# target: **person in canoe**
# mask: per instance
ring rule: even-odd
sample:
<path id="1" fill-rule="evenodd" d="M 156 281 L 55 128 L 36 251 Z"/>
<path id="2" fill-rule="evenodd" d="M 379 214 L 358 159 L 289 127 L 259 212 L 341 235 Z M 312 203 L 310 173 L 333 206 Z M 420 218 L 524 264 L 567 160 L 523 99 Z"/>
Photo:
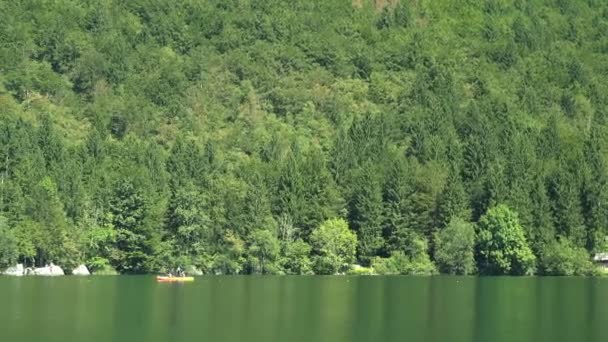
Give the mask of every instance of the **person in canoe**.
<path id="1" fill-rule="evenodd" d="M 182 268 L 178 266 L 178 268 L 174 271 L 176 271 L 175 276 L 171 271 L 167 272 L 166 278 L 181 278 L 186 277 L 186 274 Z"/>
<path id="2" fill-rule="evenodd" d="M 180 266 L 175 269 L 169 270 L 168 271 L 166 276 L 160 276 L 160 275 L 156 277 L 156 280 L 160 282 L 192 282 L 195 280 L 194 277 L 191 277 L 187 276 L 185 270 L 180 267 L 182 266 Z M 176 273 L 171 273 L 174 272 Z"/>

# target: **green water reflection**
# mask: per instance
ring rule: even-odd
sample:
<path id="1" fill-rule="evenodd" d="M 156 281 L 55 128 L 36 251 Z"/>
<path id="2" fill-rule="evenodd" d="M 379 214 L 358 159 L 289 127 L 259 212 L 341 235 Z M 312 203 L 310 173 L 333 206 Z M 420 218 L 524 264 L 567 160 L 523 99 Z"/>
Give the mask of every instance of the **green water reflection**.
<path id="1" fill-rule="evenodd" d="M 236 341 L 513 341 L 608 341 L 608 279 L 593 278 L 409 277 L 201 277 L 191 284 L 159 284 L 151 277 L 125 277 L 0 278 L 0 335 L 4 341 Z"/>

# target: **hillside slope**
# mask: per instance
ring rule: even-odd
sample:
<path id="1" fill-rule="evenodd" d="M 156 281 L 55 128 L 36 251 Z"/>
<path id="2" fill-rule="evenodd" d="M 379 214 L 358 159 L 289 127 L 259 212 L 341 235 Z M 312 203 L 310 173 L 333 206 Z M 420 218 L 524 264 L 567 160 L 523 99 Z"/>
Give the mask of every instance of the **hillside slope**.
<path id="1" fill-rule="evenodd" d="M 368 3 L 345 0 L 248 1 L 86 0 L 22 0 L 0 2 L 0 265 L 20 262 L 43 264 L 50 261 L 67 266 L 85 262 L 94 268 L 112 267 L 127 273 L 153 272 L 180 265 L 192 265 L 214 273 L 331 273 L 344 270 L 343 263 L 355 261 L 391 273 L 429 273 L 437 266 L 444 272 L 572 274 L 588 272 L 588 252 L 602 251 L 608 231 L 608 183 L 606 163 L 608 99 L 608 2 L 596 0 L 579 1 L 549 0 L 407 1 L 378 10 Z M 321 232 L 355 232 L 356 256 L 346 247 L 324 245 Z M 493 252 L 497 236 L 519 232 Z M 449 261 L 444 253 L 455 246 L 464 249 Z M 349 246 L 350 238 L 336 239 Z"/>

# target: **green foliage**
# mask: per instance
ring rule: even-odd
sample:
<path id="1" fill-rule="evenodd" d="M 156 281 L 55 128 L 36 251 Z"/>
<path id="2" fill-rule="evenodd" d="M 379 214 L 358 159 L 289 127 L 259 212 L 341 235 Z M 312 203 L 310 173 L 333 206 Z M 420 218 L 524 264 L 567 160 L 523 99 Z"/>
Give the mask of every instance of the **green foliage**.
<path id="1" fill-rule="evenodd" d="M 117 275 L 118 273 L 111 265 L 109 260 L 101 257 L 94 257 L 90 259 L 86 262 L 88 268 L 92 274 L 97 275 Z"/>
<path id="2" fill-rule="evenodd" d="M 0 216 L 0 267 L 4 268 L 12 265 L 16 262 L 19 255 L 17 248 L 17 241 L 16 237 L 12 231 L 8 226 L 6 218 Z"/>
<path id="3" fill-rule="evenodd" d="M 409 275 L 431 275 L 437 273 L 437 269 L 429 257 L 428 252 L 428 244 L 426 240 L 414 234 L 411 237 L 411 243 L 408 244 L 409 247 L 404 251 L 393 251 L 389 258 L 375 257 L 372 261 L 371 267 L 377 274 L 388 275 L 394 274 Z"/>
<path id="4" fill-rule="evenodd" d="M 268 274 L 277 274 L 279 270 L 278 260 L 279 262 L 280 245 L 279 241 L 273 233 L 267 230 L 260 230 L 254 232 L 251 236 L 251 243 L 248 250 L 250 255 L 249 262 L 251 269 L 251 273 Z"/>
<path id="5" fill-rule="evenodd" d="M 154 257 L 157 252 L 157 243 L 153 239 L 158 238 L 155 233 L 146 221 L 146 216 L 149 205 L 144 197 L 134 186 L 131 182 L 124 181 L 117 184 L 111 202 L 112 225 L 116 230 L 115 250 L 113 251 L 112 258 L 113 266 L 122 272 L 137 273 L 143 273 L 155 270 L 154 261 Z"/>
<path id="6" fill-rule="evenodd" d="M 199 266 L 203 263 L 202 260 L 209 252 L 209 242 L 211 235 L 210 220 L 205 212 L 206 203 L 206 198 L 200 193 L 192 189 L 178 189 L 174 194 L 169 205 L 169 215 L 167 226 L 174 257 L 181 260 L 180 265 L 195 265 Z"/>
<path id="7" fill-rule="evenodd" d="M 480 219 L 477 245 L 478 261 L 478 266 L 481 273 L 486 274 L 500 274 L 519 275 L 530 274 L 534 272 L 535 262 L 536 258 L 528 246 L 523 229 L 519 223 L 517 215 L 504 205 L 499 205 L 489 209 L 487 213 Z"/>
<path id="8" fill-rule="evenodd" d="M 55 184 L 49 177 L 45 177 L 37 185 L 34 190 L 36 195 L 28 209 L 32 212 L 32 216 L 36 221 L 36 230 L 40 230 L 40 233 L 34 233 L 40 237 L 36 244 L 36 255 L 37 259 L 48 260 L 66 266 L 72 266 L 80 261 L 77 256 L 78 251 L 74 241 L 73 230 L 69 226 L 62 203 L 58 196 L 58 190 Z"/>
<path id="9" fill-rule="evenodd" d="M 539 261 L 548 248 L 556 256 L 554 240 L 569 240 L 574 251 L 602 252 L 608 231 L 608 179 L 605 159 L 608 149 L 607 19 L 608 1 L 466 1 L 455 6 L 452 1 L 378 1 L 364 6 L 363 2 L 306 0 L 280 1 L 112 1 L 50 0 L 38 7 L 25 0 L 0 4 L 0 216 L 7 218 L 2 237 L 3 262 L 17 260 L 33 267 L 51 262 L 66 266 L 102 259 L 122 273 L 154 272 L 193 265 L 211 274 L 282 273 L 296 274 L 345 272 L 355 260 L 363 265 L 390 264 L 391 273 L 423 273 L 411 269 L 430 269 L 421 247 L 424 243 L 443 272 L 469 273 L 469 233 L 449 235 L 451 219 L 458 218 L 481 227 L 476 257 L 480 273 L 528 273 L 532 263 L 525 241 Z M 357 237 L 355 256 L 329 249 L 316 232 L 332 217 L 346 218 L 346 231 Z M 519 217 L 519 226 L 485 214 L 504 203 Z M 446 258 L 463 238 L 460 258 Z"/>
<path id="10" fill-rule="evenodd" d="M 349 269 L 347 270 L 346 274 L 351 275 L 365 276 L 368 275 L 376 275 L 376 274 L 373 268 L 363 267 L 359 265 L 354 265 Z"/>
<path id="11" fill-rule="evenodd" d="M 348 223 L 341 218 L 331 219 L 326 221 L 311 234 L 311 241 L 314 253 L 314 264 L 313 268 L 316 274 L 334 274 L 348 269 L 355 260 L 355 256 L 357 241 L 357 237 L 348 227 Z"/>
<path id="12" fill-rule="evenodd" d="M 222 238 L 222 253 L 215 256 L 213 263 L 213 269 L 216 274 L 239 274 L 243 269 L 244 264 L 246 260 L 244 256 L 245 250 L 245 242 L 232 232 L 228 230 Z"/>
<path id="13" fill-rule="evenodd" d="M 378 253 L 383 245 L 382 232 L 383 211 L 382 204 L 382 194 L 380 185 L 374 171 L 369 169 L 364 169 L 363 173 L 358 177 L 354 185 L 355 189 L 350 206 L 349 219 L 353 224 L 353 228 L 357 232 L 358 244 L 357 250 L 359 258 L 364 264 L 369 264 L 371 258 Z"/>
<path id="14" fill-rule="evenodd" d="M 597 273 L 596 267 L 592 263 L 588 252 L 583 247 L 578 247 L 566 239 L 561 239 L 546 246 L 540 258 L 539 266 L 541 274 L 561 276 L 588 275 L 593 275 Z"/>
<path id="15" fill-rule="evenodd" d="M 295 241 L 285 243 L 283 247 L 283 254 L 282 265 L 283 269 L 286 274 L 293 274 L 300 275 L 312 273 L 312 262 L 309 256 L 312 250 L 311 246 L 302 240 L 299 239 Z"/>
<path id="16" fill-rule="evenodd" d="M 468 203 L 468 199 L 461 180 L 455 177 L 452 177 L 448 179 L 444 189 L 437 200 L 437 211 L 436 216 L 438 221 L 437 224 L 440 227 L 445 227 L 455 218 L 459 218 L 463 220 L 469 220 L 471 215 Z"/>
<path id="17" fill-rule="evenodd" d="M 385 275 L 431 275 L 437 273 L 437 271 L 433 263 L 427 258 L 424 260 L 413 260 L 400 251 L 392 252 L 391 257 L 385 258 L 376 257 L 372 262 L 372 268 L 376 274 Z"/>
<path id="18" fill-rule="evenodd" d="M 449 224 L 435 236 L 435 259 L 439 268 L 442 273 L 467 275 L 475 272 L 475 262 L 474 255 L 476 238 L 474 225 L 458 218 L 451 220 Z"/>

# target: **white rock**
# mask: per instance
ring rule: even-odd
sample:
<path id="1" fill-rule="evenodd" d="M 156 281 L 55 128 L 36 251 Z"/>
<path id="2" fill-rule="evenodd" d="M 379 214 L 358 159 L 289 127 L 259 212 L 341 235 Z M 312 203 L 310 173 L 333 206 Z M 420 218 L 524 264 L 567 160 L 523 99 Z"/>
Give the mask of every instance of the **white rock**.
<path id="1" fill-rule="evenodd" d="M 51 263 L 49 266 L 44 267 L 40 268 L 36 268 L 34 271 L 34 275 L 45 276 L 60 276 L 64 275 L 64 272 L 62 268 L 58 266 Z"/>
<path id="2" fill-rule="evenodd" d="M 24 269 L 23 264 L 17 264 L 17 265 L 7 268 L 2 274 L 6 275 L 15 276 L 23 276 L 24 274 Z"/>
<path id="3" fill-rule="evenodd" d="M 90 273 L 87 267 L 83 264 L 81 265 L 80 265 L 72 271 L 72 273 L 73 275 L 86 276 L 90 275 Z"/>

